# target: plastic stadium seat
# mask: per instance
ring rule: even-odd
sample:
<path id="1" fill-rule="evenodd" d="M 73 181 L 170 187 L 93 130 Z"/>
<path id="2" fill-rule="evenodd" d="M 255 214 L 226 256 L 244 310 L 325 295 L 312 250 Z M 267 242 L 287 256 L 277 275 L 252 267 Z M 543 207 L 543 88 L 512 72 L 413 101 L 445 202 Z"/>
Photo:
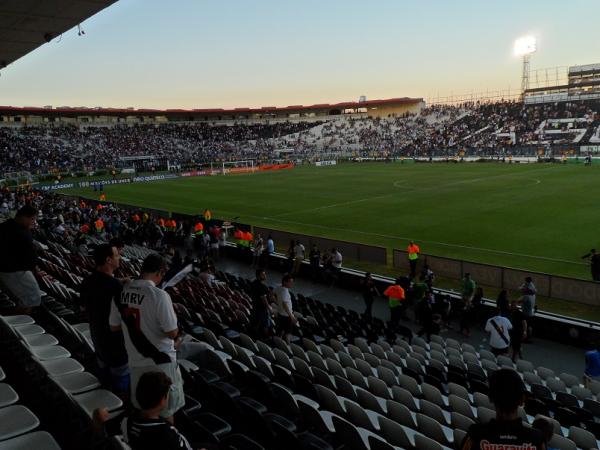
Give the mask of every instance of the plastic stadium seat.
<path id="1" fill-rule="evenodd" d="M 488 422 L 492 419 L 496 417 L 496 411 L 480 406 L 478 407 L 477 408 L 477 418 L 479 423 L 486 423 Z"/>
<path id="2" fill-rule="evenodd" d="M 52 436 L 48 433 L 44 431 L 35 431 L 37 432 L 30 433 L 7 440 L 0 442 L 0 450 L 26 450 L 30 449 L 41 450 L 60 450 L 60 447 Z"/>
<path id="3" fill-rule="evenodd" d="M 388 413 L 387 417 L 393 420 L 402 425 L 415 429 L 417 428 L 417 426 L 414 415 L 407 406 L 399 402 L 392 400 L 388 400 L 386 403 Z"/>
<path id="4" fill-rule="evenodd" d="M 566 373 L 562 373 L 559 375 L 559 379 L 565 383 L 569 388 L 580 385 L 580 379 L 577 377 L 571 374 Z"/>
<path id="5" fill-rule="evenodd" d="M 72 396 L 75 400 L 90 417 L 95 409 L 104 407 L 111 411 L 117 410 L 123 406 L 122 400 L 111 392 L 104 389 L 97 389 Z"/>
<path id="6" fill-rule="evenodd" d="M 414 446 L 416 450 L 444 450 L 445 447 L 436 441 L 430 438 L 420 434 L 416 434 L 415 437 L 415 446 Z"/>
<path id="7" fill-rule="evenodd" d="M 49 346 L 35 347 L 30 348 L 32 355 L 41 361 L 47 361 L 56 360 L 64 358 L 68 358 L 72 355 L 67 349 L 59 345 L 47 345 Z"/>
<path id="8" fill-rule="evenodd" d="M 550 378 L 554 378 L 555 376 L 554 371 L 550 369 L 541 366 L 536 369 L 537 374 L 543 379 L 546 380 Z"/>
<path id="9" fill-rule="evenodd" d="M 458 413 L 471 419 L 475 419 L 475 414 L 474 409 L 469 402 L 465 399 L 454 394 L 450 394 L 448 398 L 451 410 Z"/>
<path id="10" fill-rule="evenodd" d="M 27 325 L 35 324 L 35 320 L 31 316 L 25 315 L 11 315 L 7 316 L 2 316 L 2 319 L 9 325 L 14 327 L 18 326 Z"/>
<path id="11" fill-rule="evenodd" d="M 346 418 L 350 420 L 354 425 L 374 432 L 377 432 L 379 428 L 378 419 L 380 415 L 362 407 L 357 403 L 346 399 L 344 401 L 344 405 L 347 412 Z"/>
<path id="12" fill-rule="evenodd" d="M 393 446 L 387 442 L 375 436 L 369 436 L 368 442 L 369 444 L 370 450 L 402 450 L 400 449 L 402 448 Z"/>
<path id="13" fill-rule="evenodd" d="M 11 386 L 5 383 L 0 383 L 0 408 L 16 403 L 19 399 L 18 395 Z"/>
<path id="14" fill-rule="evenodd" d="M 595 436 L 591 433 L 581 428 L 572 425 L 569 429 L 569 439 L 575 443 L 578 448 L 585 450 L 593 449 L 597 448 L 598 444 Z"/>
<path id="15" fill-rule="evenodd" d="M 0 381 L 3 381 L 6 377 L 6 375 L 3 369 L 2 368 L 1 366 L 0 368 Z"/>
<path id="16" fill-rule="evenodd" d="M 23 336 L 23 339 L 29 347 L 34 347 L 53 346 L 58 344 L 59 341 L 51 334 L 43 334 L 39 335 Z"/>
<path id="17" fill-rule="evenodd" d="M 456 429 L 460 429 L 468 432 L 469 427 L 476 422 L 471 418 L 459 413 L 455 411 L 451 411 L 451 428 Z"/>
<path id="18" fill-rule="evenodd" d="M 577 445 L 573 441 L 555 433 L 548 443 L 549 447 L 558 449 L 563 450 L 577 450 Z"/>
<path id="19" fill-rule="evenodd" d="M 100 387 L 100 382 L 95 376 L 88 372 L 76 372 L 52 378 L 59 385 L 66 391 L 71 394 L 77 394 L 96 389 Z"/>
<path id="20" fill-rule="evenodd" d="M 365 429 L 354 426 L 354 425 L 341 417 L 333 416 L 333 423 L 335 430 L 335 434 L 338 440 L 344 444 L 348 450 L 369 450 L 369 445 L 368 441 L 369 437 L 377 437 L 375 434 Z"/>
<path id="21" fill-rule="evenodd" d="M 26 433 L 38 427 L 40 423 L 38 418 L 27 408 L 21 405 L 13 405 L 0 409 L 0 441 L 12 438 L 19 435 Z"/>
<path id="22" fill-rule="evenodd" d="M 29 325 L 15 326 L 14 329 L 22 336 L 27 336 L 40 335 L 45 333 L 45 330 L 43 328 L 36 324 L 27 324 Z"/>
<path id="23" fill-rule="evenodd" d="M 46 361 L 42 361 L 41 364 L 50 376 L 56 377 L 73 373 L 80 372 L 84 372 L 84 367 L 77 361 L 71 358 L 63 358 L 54 360 Z"/>

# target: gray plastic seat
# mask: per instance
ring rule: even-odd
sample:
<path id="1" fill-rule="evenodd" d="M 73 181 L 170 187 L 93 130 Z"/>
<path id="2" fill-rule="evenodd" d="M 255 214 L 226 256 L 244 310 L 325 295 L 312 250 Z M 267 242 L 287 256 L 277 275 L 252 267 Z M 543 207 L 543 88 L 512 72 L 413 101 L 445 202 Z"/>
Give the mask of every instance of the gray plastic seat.
<path id="1" fill-rule="evenodd" d="M 324 359 L 323 358 L 320 354 L 311 350 L 310 350 L 306 352 L 306 355 L 310 364 L 319 368 L 326 371 L 327 370 L 327 366 Z"/>
<path id="2" fill-rule="evenodd" d="M 571 440 L 560 435 L 555 433 L 552 437 L 548 443 L 549 447 L 558 449 L 563 450 L 577 450 L 577 445 Z"/>
<path id="3" fill-rule="evenodd" d="M 444 446 L 435 440 L 428 437 L 422 434 L 416 434 L 415 437 L 415 446 L 414 446 L 416 450 L 444 450 Z"/>
<path id="4" fill-rule="evenodd" d="M 572 386 L 571 389 L 571 393 L 576 396 L 579 400 L 584 401 L 587 399 L 591 399 L 593 398 L 593 394 L 591 390 L 582 386 L 576 385 L 578 386 Z"/>
<path id="5" fill-rule="evenodd" d="M 346 418 L 356 426 L 375 432 L 379 430 L 378 418 L 379 414 L 373 412 L 362 407 L 357 403 L 347 399 L 344 399 L 344 406 L 347 412 Z"/>
<path id="6" fill-rule="evenodd" d="M 29 409 L 22 405 L 13 405 L 0 409 L 0 441 L 12 438 L 28 432 L 38 427 L 40 423 L 39 420 Z"/>
<path id="7" fill-rule="evenodd" d="M 0 442 L 0 450 L 27 450 L 31 449 L 40 450 L 61 450 L 61 448 L 52 436 L 47 431 L 35 431 L 37 432 L 29 433 Z"/>
<path id="8" fill-rule="evenodd" d="M 18 395 L 10 385 L 5 383 L 0 383 L 0 408 L 16 403 L 19 399 Z"/>
<path id="9" fill-rule="evenodd" d="M 419 411 L 419 405 L 417 401 L 411 392 L 399 386 L 393 386 L 392 389 L 392 394 L 393 400 L 398 402 L 404 405 L 412 411 L 414 412 Z"/>
<path id="10" fill-rule="evenodd" d="M 26 325 L 30 325 L 35 323 L 35 320 L 31 316 L 27 315 L 9 315 L 7 316 L 2 316 L 2 319 L 9 325 L 14 327 Z"/>
<path id="11" fill-rule="evenodd" d="M 55 377 L 54 380 L 65 390 L 71 394 L 78 394 L 95 389 L 100 388 L 100 382 L 94 375 L 88 372 L 77 372 Z"/>
<path id="12" fill-rule="evenodd" d="M 467 400 L 454 394 L 450 394 L 448 398 L 449 398 L 449 403 L 452 411 L 455 411 L 471 419 L 475 419 L 475 415 L 473 409 L 473 408 Z"/>
<path id="13" fill-rule="evenodd" d="M 414 439 L 411 442 L 410 435 L 406 432 L 407 428 L 403 427 L 395 421 L 381 415 L 379 418 L 380 435 L 390 444 L 403 448 L 414 448 Z M 413 430 L 413 436 L 415 434 Z"/>
<path id="14" fill-rule="evenodd" d="M 50 375 L 54 377 L 70 374 L 70 373 L 83 372 L 84 368 L 79 362 L 74 359 L 70 358 L 62 358 L 54 360 L 46 361 L 41 361 L 41 364 L 48 373 Z"/>
<path id="15" fill-rule="evenodd" d="M 3 369 L 2 368 L 1 366 L 0 368 L 0 381 L 3 381 L 6 377 L 6 375 Z"/>
<path id="16" fill-rule="evenodd" d="M 332 418 L 337 415 L 328 411 L 319 410 L 312 405 L 301 401 L 297 401 L 302 415 L 320 434 L 332 434 L 336 431 L 333 425 Z"/>
<path id="17" fill-rule="evenodd" d="M 357 370 L 359 370 L 365 377 L 374 375 L 373 369 L 371 365 L 366 361 L 362 359 L 356 359 L 355 357 L 355 362 Z"/>
<path id="18" fill-rule="evenodd" d="M 354 426 L 352 423 L 340 417 L 334 416 L 332 419 L 335 430 L 335 434 L 339 441 L 343 443 L 348 450 L 370 450 L 368 442 L 369 437 L 376 437 L 375 434 L 363 428 Z"/>
<path id="19" fill-rule="evenodd" d="M 386 404 L 388 412 L 387 416 L 391 419 L 405 426 L 415 429 L 417 428 L 414 412 L 413 414 L 408 407 L 401 403 L 394 400 L 387 400 Z"/>
<path id="20" fill-rule="evenodd" d="M 367 379 L 369 391 L 375 395 L 381 397 L 385 399 L 392 399 L 390 388 L 383 381 L 378 378 L 370 375 Z"/>
<path id="21" fill-rule="evenodd" d="M 51 334 L 41 334 L 39 335 L 27 335 L 23 336 L 23 340 L 31 347 L 53 346 L 58 344 L 59 341 Z"/>
<path id="22" fill-rule="evenodd" d="M 22 336 L 27 336 L 40 335 L 45 333 L 45 330 L 43 328 L 36 324 L 29 324 L 27 325 L 17 326 L 13 328 Z"/>
<path id="23" fill-rule="evenodd" d="M 496 412 L 493 410 L 482 406 L 478 406 L 480 407 L 477 407 L 477 418 L 479 423 L 483 423 L 483 424 L 487 423 L 492 419 L 496 417 Z"/>
<path id="24" fill-rule="evenodd" d="M 364 360 L 373 368 L 377 367 L 381 364 L 381 360 L 376 356 L 369 353 L 364 353 Z"/>
<path id="25" fill-rule="evenodd" d="M 85 322 L 83 323 L 79 323 L 71 326 L 74 328 L 74 329 L 82 333 L 86 332 L 90 330 L 90 326 L 89 323 Z"/>
<path id="26" fill-rule="evenodd" d="M 344 378 L 340 377 L 337 374 L 334 378 L 335 382 L 335 386 L 331 387 L 327 386 L 322 383 L 318 383 L 335 390 L 341 396 L 356 402 L 358 402 L 358 397 L 354 386 L 351 382 Z"/>
<path id="27" fill-rule="evenodd" d="M 413 396 L 417 397 L 421 397 L 422 393 L 417 381 L 413 378 L 404 374 L 400 374 L 398 377 L 399 386 L 409 391 Z"/>
<path id="28" fill-rule="evenodd" d="M 484 349 L 480 349 L 479 354 L 479 356 L 483 359 L 488 360 L 494 362 L 496 362 L 496 357 L 491 351 Z"/>
<path id="29" fill-rule="evenodd" d="M 35 347 L 31 347 L 30 350 L 33 356 L 34 356 L 41 361 L 47 361 L 56 360 L 64 358 L 68 358 L 72 355 L 67 349 L 59 345 L 48 345 L 50 346 Z"/>
<path id="30" fill-rule="evenodd" d="M 554 378 L 549 378 L 547 379 L 546 380 L 546 386 L 551 390 L 556 393 L 557 392 L 566 391 L 567 387 L 565 383 L 562 380 Z"/>
<path id="31" fill-rule="evenodd" d="M 385 383 L 389 387 L 391 387 L 398 384 L 398 381 L 394 372 L 394 371 L 382 365 L 377 368 L 377 377 Z"/>
<path id="32" fill-rule="evenodd" d="M 543 384 L 541 377 L 536 374 L 532 372 L 523 372 L 523 379 L 527 385 L 532 385 L 534 384 L 541 385 Z"/>
<path id="33" fill-rule="evenodd" d="M 330 358 L 336 361 L 336 363 L 338 359 L 340 365 L 346 368 L 351 368 L 356 369 L 356 364 L 354 358 L 347 353 L 343 352 L 339 352 L 336 354 L 336 358 Z"/>
<path id="34" fill-rule="evenodd" d="M 572 426 L 569 430 L 569 439 L 575 443 L 577 447 L 584 450 L 595 449 L 597 448 L 598 444 L 594 435 L 588 431 L 578 427 Z"/>
<path id="35" fill-rule="evenodd" d="M 529 372 L 533 372 L 535 371 L 535 367 L 530 361 L 519 359 L 521 360 L 517 360 L 516 365 L 516 370 L 522 373 Z"/>
<path id="36" fill-rule="evenodd" d="M 574 386 L 579 386 L 580 384 L 580 379 L 574 375 L 566 373 L 562 373 L 559 375 L 559 379 L 561 380 L 570 388 Z"/>
<path id="37" fill-rule="evenodd" d="M 348 367 L 346 369 L 347 379 L 351 382 L 356 386 L 364 389 L 368 389 L 368 385 L 365 377 L 362 373 L 355 369 Z"/>
<path id="38" fill-rule="evenodd" d="M 454 436 L 455 448 L 461 448 L 463 442 L 465 437 L 466 437 L 467 433 L 466 431 L 456 428 L 454 430 Z"/>
<path id="39" fill-rule="evenodd" d="M 320 384 L 334 391 L 337 383 L 333 381 L 338 377 L 345 380 L 345 378 L 340 377 L 337 375 L 333 377 L 325 371 L 313 366 L 312 371 L 314 376 L 314 380 L 316 384 Z"/>
<path id="40" fill-rule="evenodd" d="M 329 346 L 325 344 L 321 344 L 317 347 L 320 351 L 321 352 L 316 351 L 311 348 L 308 348 L 309 351 L 315 351 L 315 353 L 320 353 L 323 357 L 324 358 L 331 358 L 335 359 L 338 357 L 337 354 L 334 349 Z"/>
<path id="41" fill-rule="evenodd" d="M 475 424 L 473 418 L 468 417 L 455 411 L 451 411 L 451 428 L 464 430 L 466 433 L 471 425 Z"/>
<path id="42" fill-rule="evenodd" d="M 427 400 L 421 400 L 420 405 L 420 412 L 424 415 L 428 417 L 433 419 L 439 423 L 443 425 L 450 425 L 450 413 L 444 410 L 439 406 Z"/>
<path id="43" fill-rule="evenodd" d="M 110 411 L 117 410 L 123 406 L 122 400 L 111 392 L 104 389 L 97 389 L 72 396 L 75 400 L 88 415 L 92 418 L 93 411 L 98 408 L 106 408 Z"/>
<path id="44" fill-rule="evenodd" d="M 359 404 L 365 408 L 376 412 L 380 414 L 387 414 L 387 407 L 386 400 L 380 397 L 377 397 L 367 390 L 360 388 L 356 388 L 356 391 Z"/>
<path id="45" fill-rule="evenodd" d="M 421 390 L 424 398 L 434 403 L 443 408 L 445 408 L 448 406 L 448 402 L 446 398 L 442 394 L 438 388 L 434 386 L 427 383 L 421 383 Z"/>
<path id="46" fill-rule="evenodd" d="M 538 374 L 542 379 L 547 380 L 548 378 L 555 377 L 554 371 L 550 369 L 541 366 L 536 369 L 537 374 Z"/>
<path id="47" fill-rule="evenodd" d="M 320 385 L 315 385 L 316 389 L 319 399 L 319 403 L 323 409 L 324 409 L 341 416 L 346 416 L 346 411 L 340 399 L 335 392 Z"/>

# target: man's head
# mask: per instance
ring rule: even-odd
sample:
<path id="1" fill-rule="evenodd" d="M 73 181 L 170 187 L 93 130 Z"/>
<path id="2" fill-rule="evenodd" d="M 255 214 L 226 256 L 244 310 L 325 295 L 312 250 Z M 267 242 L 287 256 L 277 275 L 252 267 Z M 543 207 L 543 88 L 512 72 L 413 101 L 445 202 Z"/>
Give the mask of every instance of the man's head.
<path id="1" fill-rule="evenodd" d="M 528 277 L 525 278 L 525 282 L 527 283 L 531 283 L 532 282 L 532 278 L 528 276 Z"/>
<path id="2" fill-rule="evenodd" d="M 596 249 L 591 249 L 590 252 L 593 256 L 594 255 L 596 254 Z"/>
<path id="3" fill-rule="evenodd" d="M 20 208 L 17 212 L 15 217 L 15 221 L 22 226 L 30 230 L 35 225 L 38 213 L 37 209 L 31 205 L 27 204 Z"/>
<path id="4" fill-rule="evenodd" d="M 287 288 L 291 288 L 293 284 L 294 279 L 292 275 L 287 274 L 282 277 L 282 286 Z"/>
<path id="5" fill-rule="evenodd" d="M 518 310 L 518 301 L 514 300 L 513 299 L 510 303 L 510 309 L 513 310 Z"/>
<path id="6" fill-rule="evenodd" d="M 156 371 L 154 372 L 146 372 L 139 378 L 136 390 L 136 398 L 139 405 L 142 410 L 154 410 L 159 412 L 167 406 L 168 400 L 168 394 L 173 381 L 163 372 Z"/>
<path id="7" fill-rule="evenodd" d="M 267 277 L 266 275 L 266 271 L 264 269 L 260 269 L 260 268 L 256 270 L 256 279 L 260 280 L 261 281 L 266 281 Z"/>
<path id="8" fill-rule="evenodd" d="M 465 273 L 464 276 L 465 279 L 468 280 L 469 280 L 471 276 L 470 273 Z"/>
<path id="9" fill-rule="evenodd" d="M 120 254 L 117 248 L 110 244 L 102 244 L 97 246 L 94 252 L 94 261 L 96 268 L 107 272 L 111 274 L 119 267 L 120 263 Z"/>
<path id="10" fill-rule="evenodd" d="M 167 264 L 165 259 L 161 256 L 157 254 L 150 254 L 144 259 L 141 270 L 141 274 L 142 278 L 152 281 L 156 284 L 159 284 L 167 270 Z"/>
<path id="11" fill-rule="evenodd" d="M 511 369 L 499 369 L 492 374 L 489 378 L 489 397 L 496 407 L 497 412 L 505 414 L 513 413 L 517 411 L 519 406 L 523 404 L 526 390 L 523 382 L 517 372 Z"/>
<path id="12" fill-rule="evenodd" d="M 548 420 L 542 417 L 539 417 L 534 420 L 531 427 L 540 431 L 542 435 L 544 440 L 547 442 L 552 439 L 554 432 L 554 427 L 552 423 Z"/>
<path id="13" fill-rule="evenodd" d="M 117 248 L 118 251 L 121 255 L 125 245 L 122 239 L 118 238 L 112 238 L 109 242 L 109 244 Z"/>

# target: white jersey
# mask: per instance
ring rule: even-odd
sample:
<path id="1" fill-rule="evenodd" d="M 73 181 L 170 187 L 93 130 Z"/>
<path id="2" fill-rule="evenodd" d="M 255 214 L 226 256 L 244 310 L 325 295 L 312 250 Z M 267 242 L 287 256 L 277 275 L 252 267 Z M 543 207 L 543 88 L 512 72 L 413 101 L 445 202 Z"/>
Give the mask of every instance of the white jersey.
<path id="1" fill-rule="evenodd" d="M 290 293 L 288 288 L 281 286 L 275 287 L 274 293 L 276 297 L 277 301 L 277 309 L 278 315 L 283 316 L 289 317 L 288 313 L 284 307 L 284 305 L 288 305 L 289 311 L 292 312 L 292 302 Z"/>
<path id="2" fill-rule="evenodd" d="M 176 361 L 176 351 L 174 347 L 174 340 L 165 334 L 177 329 L 177 319 L 170 296 L 163 290 L 159 288 L 150 280 L 135 280 L 125 284 L 120 297 L 121 313 L 112 301 L 109 322 L 111 326 L 122 326 L 129 366 L 141 367 L 155 364 L 149 355 L 153 352 L 159 352 L 165 354 L 174 362 Z M 128 324 L 123 322 L 122 316 L 127 318 L 132 317 L 131 324 L 137 328 L 134 332 L 138 338 L 140 335 L 142 339 L 134 339 L 136 345 L 132 340 Z"/>
<path id="3" fill-rule="evenodd" d="M 496 316 L 489 319 L 486 324 L 485 329 L 486 332 L 490 333 L 490 338 L 489 342 L 491 347 L 498 349 L 503 349 L 509 346 L 510 342 L 510 336 L 509 332 L 512 328 L 512 324 L 507 318 L 500 316 Z M 493 326 L 492 321 L 496 324 L 498 330 Z M 500 336 L 504 336 L 504 339 Z"/>

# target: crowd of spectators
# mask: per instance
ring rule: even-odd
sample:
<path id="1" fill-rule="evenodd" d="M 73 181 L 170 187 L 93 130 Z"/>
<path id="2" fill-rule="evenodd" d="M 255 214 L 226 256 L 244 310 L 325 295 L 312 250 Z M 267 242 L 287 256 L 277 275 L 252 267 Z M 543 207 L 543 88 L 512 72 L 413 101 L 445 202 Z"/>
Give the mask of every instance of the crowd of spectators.
<path id="1" fill-rule="evenodd" d="M 418 114 L 378 118 L 356 115 L 329 117 L 327 121 L 293 121 L 251 124 L 172 123 L 99 126 L 50 125 L 46 126 L 0 127 L 0 173 L 27 171 L 34 173 L 89 171 L 99 169 L 131 167 L 132 163 L 125 158 L 150 156 L 156 161 L 168 161 L 171 167 L 196 167 L 203 164 L 250 159 L 267 162 L 283 158 L 290 159 L 317 160 L 329 155 L 363 157 L 403 157 L 454 156 L 461 152 L 467 155 L 504 156 L 521 152 L 536 154 L 540 146 L 574 143 L 586 144 L 600 125 L 600 104 L 596 102 L 556 103 L 529 105 L 513 101 L 502 101 L 493 103 L 466 103 L 455 105 L 435 105 L 425 108 Z"/>

